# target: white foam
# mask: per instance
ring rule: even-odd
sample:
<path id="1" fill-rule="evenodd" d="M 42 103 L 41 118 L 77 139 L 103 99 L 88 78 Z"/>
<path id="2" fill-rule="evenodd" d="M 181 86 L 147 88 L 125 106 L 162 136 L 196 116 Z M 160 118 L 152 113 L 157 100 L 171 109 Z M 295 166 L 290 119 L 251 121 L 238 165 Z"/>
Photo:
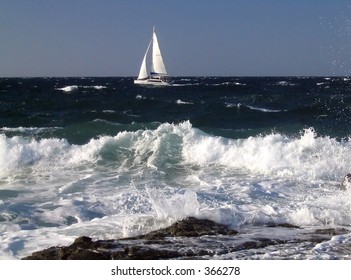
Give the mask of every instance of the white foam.
<path id="1" fill-rule="evenodd" d="M 238 86 L 246 86 L 246 84 L 238 82 L 224 82 L 222 83 L 212 84 L 208 84 L 206 85 L 215 86 L 229 86 L 233 85 Z"/>
<path id="2" fill-rule="evenodd" d="M 57 139 L 45 139 L 38 141 L 33 140 L 29 140 L 17 136 L 15 137 L 9 138 L 4 135 L 0 135 L 0 154 L 0 176 L 10 173 L 15 170 L 20 168 L 29 166 L 34 164 L 40 161 L 41 159 L 54 156 L 58 154 L 60 149 L 67 146 L 67 142 Z"/>
<path id="3" fill-rule="evenodd" d="M 271 113 L 275 113 L 285 111 L 287 110 L 274 109 L 271 109 L 263 108 L 252 106 L 247 105 L 246 107 L 247 107 L 253 110 L 258 111 Z"/>
<path id="4" fill-rule="evenodd" d="M 11 176 L 12 172 L 23 172 L 27 173 L 29 167 L 33 172 L 46 173 L 56 172 L 60 168 L 69 170 L 75 166 L 84 164 L 86 162 L 95 162 L 98 158 L 98 154 L 101 149 L 110 139 L 109 137 L 98 139 L 92 139 L 87 145 L 71 145 L 64 139 L 57 139 L 53 138 L 37 140 L 33 139 L 29 139 L 17 136 L 13 137 L 7 137 L 4 135 L 0 135 L 0 177 Z"/>
<path id="5" fill-rule="evenodd" d="M 286 81 L 280 81 L 276 83 L 278 84 L 276 85 L 285 86 L 295 86 L 296 84 Z"/>
<path id="6" fill-rule="evenodd" d="M 29 255 L 33 252 L 47 248 L 53 246 L 66 246 L 70 244 L 74 241 L 75 236 L 71 236 L 64 234 L 62 234 L 54 228 L 49 229 L 45 228 L 30 230 L 11 229 L 7 228 L 7 230 L 0 234 L 0 259 L 6 260 L 13 259 L 15 260 Z"/>
<path id="7" fill-rule="evenodd" d="M 195 103 L 183 101 L 179 99 L 176 101 L 176 104 L 181 105 L 191 105 Z"/>
<path id="8" fill-rule="evenodd" d="M 147 194 L 148 194 L 153 207 L 156 212 L 158 218 L 161 219 L 171 218 L 175 220 L 183 219 L 188 216 L 198 216 L 200 205 L 197 199 L 197 194 L 192 191 L 186 191 L 183 193 L 178 193 L 167 196 L 164 192 L 163 192 L 153 188 L 147 190 Z"/>
<path id="9" fill-rule="evenodd" d="M 351 151 L 351 146 L 350 142 L 340 142 L 329 137 L 317 137 L 313 129 L 306 129 L 299 138 L 290 138 L 284 135 L 278 133 L 274 133 L 264 136 L 250 137 L 246 139 L 232 140 L 220 137 L 211 137 L 200 132 L 194 129 L 184 137 L 183 154 L 186 162 L 204 166 L 209 165 L 221 165 L 233 168 L 245 169 L 255 173 L 283 176 L 290 174 L 290 176 L 301 176 L 302 179 L 332 178 L 334 179 L 344 175 L 351 169 L 347 159 Z"/>
<path id="10" fill-rule="evenodd" d="M 172 86 L 177 87 L 181 87 L 185 86 L 183 87 L 194 86 L 198 86 L 201 84 L 199 83 L 183 83 L 179 84 L 177 83 L 173 83 Z"/>
<path id="11" fill-rule="evenodd" d="M 63 128 L 59 127 L 2 127 L 1 129 L 0 127 L 0 131 L 9 132 L 13 132 L 30 133 L 38 133 L 46 131 L 61 129 Z"/>
<path id="12" fill-rule="evenodd" d="M 84 88 L 93 88 L 99 90 L 107 88 L 106 86 L 97 85 L 95 86 L 84 86 Z"/>
<path id="13" fill-rule="evenodd" d="M 89 88 L 100 90 L 107 88 L 108 87 L 100 85 L 90 86 L 84 86 L 72 85 L 68 85 L 70 86 L 66 86 L 61 88 L 56 88 L 56 90 L 60 90 L 65 92 L 69 92 L 76 91 L 79 89 L 77 88 L 91 89 Z"/>
<path id="14" fill-rule="evenodd" d="M 316 245 L 312 250 L 312 253 L 318 257 L 318 259 L 335 259 L 336 257 L 339 259 L 349 259 L 350 257 L 350 252 L 349 250 L 351 242 L 351 234 L 344 234 L 342 235 L 337 235 L 332 237 L 331 240 L 325 241 Z"/>
<path id="15" fill-rule="evenodd" d="M 78 86 L 76 85 L 72 85 L 70 86 L 66 86 L 61 88 L 57 88 L 57 90 L 60 90 L 66 92 L 70 92 L 78 90 Z"/>

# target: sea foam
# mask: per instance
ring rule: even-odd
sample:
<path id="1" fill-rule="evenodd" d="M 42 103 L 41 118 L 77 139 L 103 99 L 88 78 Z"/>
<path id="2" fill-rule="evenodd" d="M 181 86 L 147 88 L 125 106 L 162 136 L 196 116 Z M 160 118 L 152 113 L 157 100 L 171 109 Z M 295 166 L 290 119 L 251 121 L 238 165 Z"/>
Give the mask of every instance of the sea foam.
<path id="1" fill-rule="evenodd" d="M 351 167 L 348 161 L 348 156 L 351 151 L 351 145 L 349 141 L 340 142 L 335 139 L 328 137 L 318 137 L 313 129 L 311 128 L 302 131 L 300 137 L 289 137 L 285 135 L 277 133 L 262 136 L 250 137 L 246 139 L 235 140 L 219 137 L 215 137 L 207 135 L 195 129 L 188 133 L 184 138 L 183 152 L 184 158 L 188 163 L 198 164 L 202 166 L 211 165 L 222 165 L 230 168 L 245 169 L 254 173 L 260 173 L 269 175 L 292 176 L 301 176 L 305 179 L 329 178 L 334 179 L 339 178 L 351 170 Z"/>

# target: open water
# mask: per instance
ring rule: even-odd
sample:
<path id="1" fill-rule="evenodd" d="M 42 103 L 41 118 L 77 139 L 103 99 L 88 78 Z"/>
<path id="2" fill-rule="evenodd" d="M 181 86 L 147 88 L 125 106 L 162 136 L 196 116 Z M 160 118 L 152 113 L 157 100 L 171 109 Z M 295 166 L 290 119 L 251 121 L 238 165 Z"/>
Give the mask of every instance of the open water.
<path id="1" fill-rule="evenodd" d="M 351 228 L 351 190 L 342 191 L 338 188 L 344 176 L 351 171 L 351 79 L 343 77 L 175 77 L 173 86 L 161 88 L 134 86 L 132 78 L 0 78 L 0 259 L 18 259 L 53 245 L 67 245 L 82 234 L 98 240 L 133 236 L 168 226 L 177 220 L 190 216 L 205 218 L 227 224 L 252 236 L 280 236 L 293 240 L 302 230 Z M 343 232 L 317 244 L 295 243 L 208 257 L 212 258 L 271 259 L 350 259 L 351 234 Z M 273 230 L 266 225 L 287 223 L 301 227 L 285 231 Z"/>

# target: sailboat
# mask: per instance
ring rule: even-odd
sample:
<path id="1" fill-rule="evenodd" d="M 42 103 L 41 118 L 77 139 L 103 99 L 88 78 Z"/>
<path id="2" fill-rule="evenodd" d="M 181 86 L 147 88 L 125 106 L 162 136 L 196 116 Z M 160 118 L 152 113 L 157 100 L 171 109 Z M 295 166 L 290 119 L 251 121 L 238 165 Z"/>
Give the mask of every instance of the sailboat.
<path id="1" fill-rule="evenodd" d="M 166 81 L 167 73 L 163 60 L 159 46 L 158 41 L 155 30 L 155 27 L 153 27 L 153 32 L 151 40 L 146 50 L 140 69 L 138 77 L 134 82 L 134 84 L 142 85 L 163 86 L 170 86 L 169 82 Z M 151 68 L 150 75 L 148 75 L 146 63 L 147 56 L 151 46 L 152 44 L 152 55 Z"/>

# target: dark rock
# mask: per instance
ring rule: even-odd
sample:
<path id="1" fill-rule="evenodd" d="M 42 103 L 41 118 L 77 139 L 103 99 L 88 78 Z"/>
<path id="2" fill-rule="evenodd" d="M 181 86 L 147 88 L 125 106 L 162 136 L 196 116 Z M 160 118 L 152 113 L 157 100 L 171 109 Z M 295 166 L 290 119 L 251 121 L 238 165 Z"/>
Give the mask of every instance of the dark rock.
<path id="1" fill-rule="evenodd" d="M 83 236 L 79 237 L 70 245 L 60 247 L 56 246 L 37 252 L 32 253 L 32 255 L 24 258 L 26 260 L 111 260 L 115 259 L 124 260 L 146 260 L 169 259 L 208 259 L 214 255 L 224 255 L 229 253 L 252 250 L 253 254 L 259 250 L 268 246 L 279 246 L 282 244 L 302 243 L 307 242 L 312 246 L 326 240 L 330 240 L 331 236 L 349 233 L 349 230 L 342 228 L 336 228 L 312 230 L 301 229 L 296 233 L 296 226 L 289 224 L 272 224 L 262 228 L 265 234 L 261 235 L 253 235 L 252 232 L 244 232 L 239 233 L 225 225 L 219 224 L 209 220 L 190 217 L 186 219 L 176 222 L 169 227 L 151 232 L 147 234 L 131 238 L 93 241 L 90 237 Z M 276 229 L 281 234 L 270 237 L 270 231 L 274 232 Z M 294 238 L 286 237 L 280 232 L 286 232 L 288 236 L 294 232 Z"/>
<path id="2" fill-rule="evenodd" d="M 76 245 L 80 244 L 84 245 L 93 243 L 92 238 L 86 236 L 83 236 L 76 238 L 73 244 L 77 244 Z"/>
<path id="3" fill-rule="evenodd" d="M 126 238 L 118 240 L 102 240 L 94 241 L 89 237 L 84 236 L 78 237 L 70 246 L 57 247 L 53 247 L 34 253 L 30 256 L 23 258 L 27 260 L 32 259 L 40 259 L 51 260 L 56 259 L 65 260 L 72 259 L 90 260 L 94 259 L 98 260 L 109 259 L 164 259 L 175 258 L 183 256 L 189 256 L 210 254 L 205 250 L 198 250 L 196 253 L 189 250 L 184 250 L 180 253 L 181 250 L 176 245 L 174 249 L 162 248 L 162 246 L 171 247 L 175 244 L 170 241 L 164 239 L 167 237 L 197 237 L 207 235 L 234 235 L 239 233 L 225 225 L 219 224 L 206 219 L 199 219 L 190 217 L 175 223 L 169 227 L 151 232 L 147 234 L 131 238 Z M 129 241 L 140 240 L 142 244 L 131 245 L 127 243 L 120 243 Z M 156 249 L 150 247 L 153 245 L 160 245 L 161 247 Z"/>
<path id="4" fill-rule="evenodd" d="M 94 243 L 91 238 L 83 236 L 78 238 L 70 245 L 66 247 L 51 247 L 47 249 L 41 251 L 35 252 L 30 256 L 24 258 L 22 259 L 29 260 L 66 260 L 70 259 L 83 260 L 97 260 L 110 259 L 110 254 L 102 251 L 98 251 L 94 250 Z"/>
<path id="5" fill-rule="evenodd" d="M 332 236 L 337 235 L 347 234 L 351 232 L 350 231 L 344 228 L 329 228 L 325 229 L 319 229 L 315 230 L 316 235 L 317 234 L 328 235 Z"/>
<path id="6" fill-rule="evenodd" d="M 234 251 L 242 250 L 255 249 L 262 248 L 273 245 L 282 244 L 286 243 L 288 241 L 282 240 L 274 240 L 266 238 L 261 238 L 259 239 L 245 242 L 240 245 L 236 247 Z"/>
<path id="7" fill-rule="evenodd" d="M 297 226 L 287 223 L 279 223 L 277 224 L 268 224 L 267 227 L 277 227 L 292 228 L 299 228 L 301 227 Z"/>
<path id="8" fill-rule="evenodd" d="M 77 248 L 73 250 L 69 250 L 65 252 L 63 252 L 63 258 L 61 259 L 74 260 L 107 260 L 111 259 L 111 255 L 112 254 L 99 251 L 95 251 L 87 249 L 85 249 Z"/>
<path id="9" fill-rule="evenodd" d="M 145 235 L 138 237 L 139 238 L 143 238 L 153 240 L 161 239 L 167 236 L 188 237 L 197 237 L 205 235 L 221 235 L 219 234 L 228 235 L 234 235 L 238 233 L 238 232 L 232 229 L 225 225 L 219 224 L 207 219 L 198 219 L 193 217 L 189 217 L 183 220 L 178 221 L 169 227 L 151 232 Z"/>
<path id="10" fill-rule="evenodd" d="M 351 186 L 351 175 L 349 172 L 348 175 L 347 173 L 343 179 L 342 183 L 340 187 L 342 190 L 346 190 L 350 188 Z"/>
<path id="11" fill-rule="evenodd" d="M 31 256 L 25 257 L 22 259 L 27 260 L 56 260 L 60 259 L 60 247 L 50 247 L 50 248 L 42 250 L 43 251 L 34 252 Z"/>
<path id="12" fill-rule="evenodd" d="M 121 252 L 116 252 L 112 254 L 112 259 L 127 260 L 145 260 L 166 259 L 181 257 L 182 256 L 179 252 L 171 250 L 161 250 L 143 246 L 132 246 L 126 248 Z"/>

